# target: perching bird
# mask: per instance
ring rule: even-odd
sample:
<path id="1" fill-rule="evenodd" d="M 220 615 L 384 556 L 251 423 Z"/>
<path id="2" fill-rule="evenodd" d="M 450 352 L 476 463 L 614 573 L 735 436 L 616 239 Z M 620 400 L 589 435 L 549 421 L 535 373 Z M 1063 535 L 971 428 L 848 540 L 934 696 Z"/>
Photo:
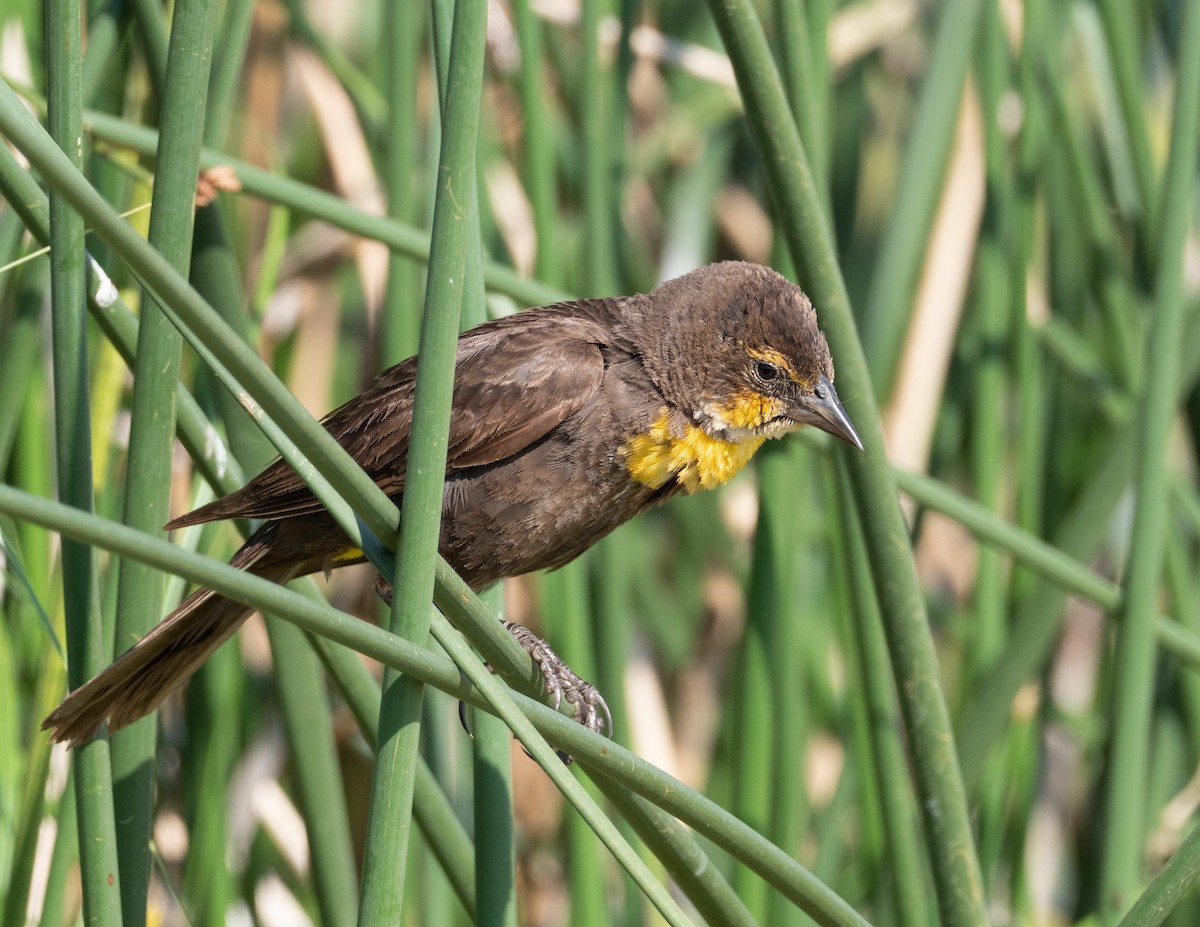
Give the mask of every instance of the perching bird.
<path id="1" fill-rule="evenodd" d="M 834 368 L 812 304 L 800 289 L 772 270 L 751 263 L 727 262 L 703 267 L 638 296 L 579 300 L 533 309 L 476 327 L 459 337 L 439 551 L 469 585 L 478 590 L 506 577 L 565 564 L 632 517 L 681 492 L 689 494 L 723 484 L 746 464 L 763 442 L 811 424 L 861 449 L 862 445 L 833 387 Z M 80 744 L 107 721 L 113 731 L 153 711 L 237 630 L 254 609 L 202 588 L 105 670 L 70 694 L 44 722 L 54 740 Z M 363 557 L 289 465 L 279 460 L 240 490 L 170 522 L 168 529 L 239 516 L 267 520 L 234 555 L 230 564 L 277 582 L 362 561 Z M 329 414 L 324 425 L 366 472 L 398 503 L 404 490 L 417 361 L 413 357 L 383 372 L 374 386 Z M 571 702 L 599 697 L 560 663 L 563 674 L 547 688 L 564 684 Z M 525 629 L 518 629 L 523 645 L 543 647 L 537 654 L 544 673 L 554 677 L 554 655 Z M 596 728 L 595 701 L 590 701 L 588 723 Z"/>

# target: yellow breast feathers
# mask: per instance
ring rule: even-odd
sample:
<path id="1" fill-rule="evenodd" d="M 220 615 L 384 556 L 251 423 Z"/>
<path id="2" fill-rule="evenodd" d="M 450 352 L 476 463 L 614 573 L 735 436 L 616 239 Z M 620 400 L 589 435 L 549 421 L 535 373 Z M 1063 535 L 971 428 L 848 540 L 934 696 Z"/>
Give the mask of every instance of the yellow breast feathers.
<path id="1" fill-rule="evenodd" d="M 721 485 L 743 468 L 766 439 L 776 435 L 753 433 L 750 429 L 771 415 L 756 399 L 754 413 L 750 415 L 748 397 L 740 397 L 734 406 L 740 414 L 728 415 L 720 414 L 731 410 L 713 410 L 713 416 L 733 426 L 727 429 L 730 440 L 713 437 L 694 424 L 687 424 L 681 434 L 674 434 L 668 424 L 668 414 L 665 410 L 647 431 L 628 440 L 621 448 L 626 468 L 633 478 L 650 488 L 659 489 L 675 478 L 687 494 Z"/>

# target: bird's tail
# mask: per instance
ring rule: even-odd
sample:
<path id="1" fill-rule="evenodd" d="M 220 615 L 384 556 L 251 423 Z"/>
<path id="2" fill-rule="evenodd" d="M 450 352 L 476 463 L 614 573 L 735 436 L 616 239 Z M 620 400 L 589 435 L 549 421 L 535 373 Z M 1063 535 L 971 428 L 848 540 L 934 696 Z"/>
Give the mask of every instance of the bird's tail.
<path id="1" fill-rule="evenodd" d="M 99 674 L 76 689 L 44 720 L 42 727 L 51 731 L 51 739 L 75 746 L 89 739 L 107 719 L 110 731 L 126 726 L 153 711 L 253 614 L 254 608 L 202 588 L 191 595 L 148 634 Z M 230 564 L 281 584 L 299 574 L 298 566 L 271 557 L 267 540 L 255 534 L 233 557 Z"/>

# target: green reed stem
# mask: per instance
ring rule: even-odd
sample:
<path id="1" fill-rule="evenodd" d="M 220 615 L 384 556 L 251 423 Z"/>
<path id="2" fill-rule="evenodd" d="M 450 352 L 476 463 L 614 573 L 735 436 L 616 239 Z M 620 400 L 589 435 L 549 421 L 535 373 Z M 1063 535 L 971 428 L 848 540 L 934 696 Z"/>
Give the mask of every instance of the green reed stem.
<path id="1" fill-rule="evenodd" d="M 1166 536 L 1166 456 L 1168 434 L 1175 411 L 1184 315 L 1183 270 L 1184 249 L 1191 213 L 1191 194 L 1200 134 L 1200 5 L 1190 4 L 1184 11 L 1171 144 L 1162 189 L 1160 248 L 1154 295 L 1155 312 L 1146 350 L 1148 381 L 1138 414 L 1139 452 L 1135 469 L 1135 508 L 1129 559 L 1123 583 L 1125 593 L 1124 614 L 1114 648 L 1113 725 L 1105 803 L 1105 833 L 1101 873 L 1101 910 L 1103 922 L 1114 923 L 1141 881 L 1145 788 L 1148 763 L 1156 649 L 1154 627 Z"/>
<path id="2" fill-rule="evenodd" d="M 737 75 L 746 113 L 801 281 L 818 307 L 838 371 L 841 396 L 864 438 L 865 452 L 845 455 L 877 589 L 888 591 L 880 606 L 913 756 L 914 776 L 922 808 L 942 919 L 950 925 L 985 924 L 983 886 L 934 646 L 891 471 L 888 464 L 865 356 L 860 344 L 827 222 L 758 17 L 747 0 L 711 0 L 710 6 Z M 955 10 L 976 4 L 957 4 Z"/>
<path id="3" fill-rule="evenodd" d="M 86 332 L 86 258 L 83 220 L 60 191 L 51 192 L 49 226 L 51 249 L 51 317 L 55 411 L 54 422 L 59 499 L 85 513 L 93 510 L 91 435 Z M 80 864 L 85 920 L 96 925 L 121 924 L 121 896 L 108 741 L 96 739 L 75 753 L 75 781 L 79 834 Z M 48 110 L 48 145 L 58 144 L 59 153 L 75 171 L 82 165 L 82 35 L 81 4 L 51 4 L 46 7 Z M 89 546 L 64 540 L 61 553 L 64 608 L 66 619 L 69 677 L 73 687 L 82 683 L 108 662 L 100 614 L 95 558 Z"/>
<path id="4" fill-rule="evenodd" d="M 149 243 L 185 277 L 190 266 L 196 181 L 218 4 L 202 0 L 184 0 L 177 5 L 172 27 L 163 89 L 158 163 L 148 237 Z M 124 522 L 146 532 L 160 532 L 168 519 L 175 433 L 175 402 L 181 360 L 182 336 L 148 294 L 143 297 L 138 336 L 125 490 Z M 126 923 L 144 922 L 149 885 L 156 719 L 148 716 L 113 735 L 111 745 L 119 846 L 122 863 L 122 914 Z M 163 607 L 163 576 L 136 561 L 123 561 L 119 567 L 116 619 L 117 652 L 122 652 L 142 637 L 157 621 Z"/>
<path id="5" fill-rule="evenodd" d="M 406 639 L 423 645 L 428 636 L 441 513 L 456 350 L 469 239 L 478 232 L 468 224 L 474 213 L 475 156 L 481 97 L 487 4 L 481 0 L 460 0 L 454 6 L 454 26 L 428 281 L 420 344 L 421 363 L 417 377 L 395 574 L 391 629 Z M 393 924 L 403 917 L 404 886 L 424 684 L 390 670 L 385 673 L 362 885 L 362 925 Z"/>

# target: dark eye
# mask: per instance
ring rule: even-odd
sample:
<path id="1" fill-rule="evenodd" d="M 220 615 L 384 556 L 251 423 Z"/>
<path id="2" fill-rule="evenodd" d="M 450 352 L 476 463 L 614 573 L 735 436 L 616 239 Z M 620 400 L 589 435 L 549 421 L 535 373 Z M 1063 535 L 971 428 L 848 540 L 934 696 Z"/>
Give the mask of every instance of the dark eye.
<path id="1" fill-rule="evenodd" d="M 757 361 L 755 364 L 755 373 L 758 378 L 765 381 L 769 381 L 777 379 L 780 374 L 779 368 L 774 365 L 764 361 Z"/>

